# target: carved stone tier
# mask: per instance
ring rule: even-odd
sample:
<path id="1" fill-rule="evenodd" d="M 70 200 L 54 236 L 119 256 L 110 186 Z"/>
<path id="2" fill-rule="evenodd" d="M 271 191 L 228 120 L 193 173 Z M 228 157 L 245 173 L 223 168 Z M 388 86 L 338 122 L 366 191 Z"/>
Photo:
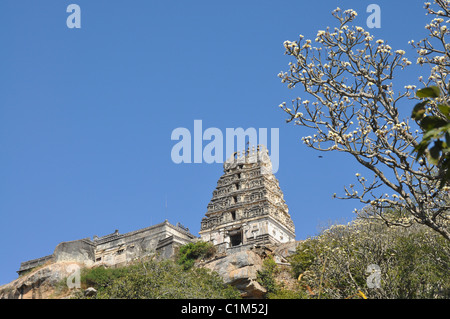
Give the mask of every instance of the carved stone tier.
<path id="1" fill-rule="evenodd" d="M 199 233 L 202 239 L 206 241 L 211 241 L 222 249 L 226 249 L 239 245 L 254 243 L 283 242 L 295 240 L 295 228 L 290 216 L 278 181 L 272 173 L 272 167 L 267 149 L 263 146 L 259 146 L 256 151 L 248 149 L 240 154 L 236 153 L 224 163 L 224 173 L 219 179 L 206 213 L 201 223 L 201 229 Z"/>

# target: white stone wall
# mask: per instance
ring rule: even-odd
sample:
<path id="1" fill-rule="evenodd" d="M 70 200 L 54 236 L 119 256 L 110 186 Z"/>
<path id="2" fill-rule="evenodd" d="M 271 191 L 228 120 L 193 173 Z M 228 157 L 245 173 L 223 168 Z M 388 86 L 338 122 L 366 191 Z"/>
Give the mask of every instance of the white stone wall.
<path id="1" fill-rule="evenodd" d="M 159 242 L 174 235 L 176 244 L 184 244 L 192 241 L 195 237 L 176 227 L 165 221 L 163 223 L 139 230 L 121 235 L 104 241 L 100 238 L 95 250 L 95 263 L 99 265 L 113 266 L 128 263 L 136 259 L 153 254 L 156 250 Z"/>
<path id="2" fill-rule="evenodd" d="M 291 233 L 278 222 L 269 216 L 264 216 L 266 217 L 242 221 L 236 221 L 231 223 L 223 224 L 220 228 L 208 230 L 200 233 L 201 240 L 212 243 L 222 249 L 231 248 L 229 233 L 230 231 L 234 230 L 240 226 L 242 231 L 242 245 L 248 244 L 258 240 L 264 236 L 269 237 L 270 242 L 275 242 L 284 243 L 295 240 L 295 235 Z"/>
<path id="3" fill-rule="evenodd" d="M 281 243 L 285 243 L 291 241 L 296 239 L 294 238 L 292 238 L 284 229 L 273 223 L 269 223 L 268 226 L 268 233 L 277 241 Z"/>

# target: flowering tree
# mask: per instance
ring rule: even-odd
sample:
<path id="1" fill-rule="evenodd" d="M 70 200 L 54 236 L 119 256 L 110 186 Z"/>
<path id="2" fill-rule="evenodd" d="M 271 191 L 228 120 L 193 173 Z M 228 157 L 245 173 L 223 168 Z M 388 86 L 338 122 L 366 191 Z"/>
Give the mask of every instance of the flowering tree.
<path id="1" fill-rule="evenodd" d="M 377 220 L 357 218 L 347 225 L 334 225 L 326 229 L 318 236 L 309 238 L 299 243 L 294 254 L 290 258 L 293 273 L 298 280 L 300 290 L 305 298 L 355 298 L 384 299 L 409 299 L 413 298 L 448 299 L 450 295 L 450 275 L 448 271 L 450 264 L 450 242 L 428 227 L 416 224 L 408 228 L 392 228 Z"/>
<path id="2" fill-rule="evenodd" d="M 422 141 L 416 148 L 419 157 L 424 154 L 430 162 L 436 165 L 439 169 L 439 173 L 441 177 L 441 185 L 450 184 L 450 108 L 448 105 L 448 97 L 450 90 L 450 84 L 448 80 L 450 61 L 449 62 L 450 45 L 447 41 L 447 37 L 450 33 L 444 20 L 450 19 L 449 0 L 436 0 L 437 8 L 432 7 L 430 2 L 424 3 L 428 13 L 436 17 L 426 27 L 429 31 L 430 38 L 421 40 L 415 44 L 414 40 L 410 42 L 417 51 L 420 56 L 417 60 L 418 65 L 431 65 L 431 73 L 427 80 L 419 79 L 425 88 L 417 92 L 418 96 L 425 99 L 417 104 L 413 111 L 412 115 L 425 132 Z M 433 147 L 429 148 L 433 139 L 434 141 Z"/>
<path id="3" fill-rule="evenodd" d="M 412 116 L 424 131 L 423 139 L 415 149 L 417 153 L 417 159 L 424 155 L 429 159 L 427 160 L 438 168 L 438 173 L 440 177 L 440 187 L 442 188 L 450 184 L 450 107 L 444 102 L 440 103 L 428 98 L 440 98 L 440 89 L 436 86 L 430 86 L 417 91 L 416 95 L 425 99 L 421 102 L 416 104 L 412 112 Z M 434 104 L 446 118 L 443 118 L 439 115 L 430 115 L 426 114 L 430 103 Z M 433 141 L 433 146 L 431 146 Z"/>
<path id="4" fill-rule="evenodd" d="M 285 53 L 293 58 L 288 71 L 279 73 L 282 82 L 292 89 L 300 86 L 312 99 L 295 98 L 289 106 L 284 101 L 280 106 L 289 116 L 287 121 L 314 130 L 314 134 L 301 139 L 307 146 L 320 151 L 336 151 L 349 153 L 363 166 L 373 173 L 373 179 L 369 180 L 357 173 L 356 177 L 361 188 L 359 192 L 353 184 L 345 188 L 344 199 L 358 199 L 363 203 L 370 205 L 376 213 L 372 217 L 380 218 L 390 224 L 405 226 L 418 222 L 432 228 L 450 241 L 448 189 L 440 190 L 437 176 L 433 165 L 424 160 L 416 161 L 413 151 L 419 143 L 424 132 L 412 128 L 407 117 L 402 119 L 398 109 L 399 103 L 406 99 L 415 99 L 415 86 L 408 85 L 403 92 L 393 93 L 393 79 L 396 74 L 411 65 L 403 50 L 394 50 L 381 39 L 377 40 L 361 27 L 351 25 L 358 14 L 352 10 L 343 11 L 339 7 L 331 13 L 337 20 L 338 26 L 333 29 L 329 27 L 318 32 L 314 42 L 300 35 L 298 41 L 284 41 Z M 449 88 L 446 79 L 448 73 L 450 46 L 443 40 L 449 31 L 440 27 L 443 21 L 434 19 L 428 28 L 432 34 L 439 38 L 444 49 L 437 49 L 428 39 L 412 45 L 418 48 L 420 56 L 418 63 L 434 65 L 427 81 L 420 79 L 424 84 L 437 83 L 445 94 L 441 98 L 448 99 Z M 449 1 L 437 1 L 437 5 L 449 13 Z M 426 112 L 439 114 L 438 108 L 431 104 Z M 427 55 L 432 47 L 434 56 Z M 386 189 L 390 189 L 393 194 L 386 194 Z"/>

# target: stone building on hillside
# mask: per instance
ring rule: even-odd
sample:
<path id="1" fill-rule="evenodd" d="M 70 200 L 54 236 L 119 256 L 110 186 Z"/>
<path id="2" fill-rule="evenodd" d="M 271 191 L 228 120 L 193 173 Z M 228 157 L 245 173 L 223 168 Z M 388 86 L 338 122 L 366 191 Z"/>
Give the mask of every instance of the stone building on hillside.
<path id="1" fill-rule="evenodd" d="M 224 173 L 219 179 L 217 185 L 207 209 L 206 215 L 201 222 L 200 238 L 204 241 L 211 242 L 217 247 L 219 252 L 224 252 L 236 248 L 251 245 L 284 243 L 286 242 L 295 241 L 295 228 L 290 216 L 278 181 L 272 173 L 272 165 L 266 148 L 260 144 L 255 152 L 255 148 L 244 150 L 241 155 L 238 151 L 223 164 Z"/>
<path id="2" fill-rule="evenodd" d="M 48 262 L 61 262 L 68 261 L 81 263 L 87 266 L 97 266 L 102 265 L 110 267 L 116 267 L 124 265 L 134 260 L 157 253 L 163 258 L 168 258 L 172 257 L 178 247 L 187 243 L 195 241 L 196 237 L 190 233 L 188 229 L 178 223 L 175 227 L 167 221 L 145 228 L 123 234 L 119 234 L 118 230 L 111 234 L 101 237 L 93 236 L 93 239 L 87 238 L 61 243 L 57 245 L 52 255 L 47 256 L 32 260 L 22 262 L 20 268 L 17 272 L 20 275 L 36 267 Z"/>
<path id="3" fill-rule="evenodd" d="M 224 173 L 219 179 L 211 200 L 207 208 L 206 216 L 201 220 L 200 240 L 213 243 L 216 247 L 219 253 L 231 253 L 258 245 L 284 243 L 295 241 L 295 229 L 279 186 L 279 182 L 272 173 L 272 166 L 267 149 L 263 146 L 258 146 L 257 151 L 248 149 L 241 154 L 236 153 L 223 164 Z M 51 262 L 79 262 L 89 267 L 102 265 L 110 267 L 122 266 L 136 259 L 142 258 L 156 253 L 163 258 L 169 258 L 173 256 L 179 246 L 196 241 L 200 238 L 191 234 L 188 229 L 179 224 L 175 226 L 166 221 L 162 223 L 120 235 L 117 229 L 114 233 L 101 237 L 96 236 L 58 244 L 54 251 L 51 255 L 23 262 L 17 272 L 21 275 L 40 265 Z"/>

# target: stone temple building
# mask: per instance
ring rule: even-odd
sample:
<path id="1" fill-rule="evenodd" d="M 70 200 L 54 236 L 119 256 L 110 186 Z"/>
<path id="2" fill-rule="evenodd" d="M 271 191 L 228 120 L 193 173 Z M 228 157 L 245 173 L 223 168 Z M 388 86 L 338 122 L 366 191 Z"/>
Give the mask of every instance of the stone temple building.
<path id="1" fill-rule="evenodd" d="M 250 248 L 254 245 L 274 244 L 295 241 L 295 229 L 279 186 L 278 181 L 272 173 L 272 166 L 267 149 L 263 145 L 254 149 L 236 153 L 223 164 L 224 173 L 219 179 L 211 200 L 207 208 L 206 216 L 201 221 L 200 238 L 191 234 L 188 229 L 178 223 L 175 227 L 166 220 L 162 223 L 120 235 L 118 231 L 105 236 L 81 239 L 58 244 L 51 255 L 23 262 L 17 272 L 21 275 L 40 265 L 50 262 L 63 262 L 72 261 L 82 263 L 88 266 L 101 266 L 115 267 L 124 265 L 136 259 L 155 254 L 168 258 L 172 257 L 181 245 L 200 240 L 213 243 L 217 248 L 219 253 L 232 253 L 233 251 Z"/>
<path id="2" fill-rule="evenodd" d="M 173 225 L 166 220 L 164 222 L 134 231 L 122 234 L 117 230 L 113 233 L 101 237 L 93 236 L 93 239 L 87 238 L 59 243 L 54 250 L 53 254 L 40 258 L 22 262 L 20 268 L 17 272 L 20 275 L 36 267 L 48 262 L 79 262 L 89 267 L 94 266 L 120 267 L 140 258 L 157 254 L 163 258 L 170 258 L 180 246 L 194 241 L 196 237 L 190 233 L 188 228 L 186 228 L 180 224 Z"/>
<path id="3" fill-rule="evenodd" d="M 212 242 L 221 253 L 234 248 L 241 248 L 250 245 L 285 243 L 291 241 L 295 241 L 295 228 L 290 216 L 278 181 L 272 173 L 272 165 L 266 147 L 259 145 L 256 150 L 249 148 L 241 153 L 237 152 L 224 163 L 224 173 L 219 179 L 211 200 L 207 208 L 206 217 L 202 218 L 200 236 L 203 241 Z"/>

